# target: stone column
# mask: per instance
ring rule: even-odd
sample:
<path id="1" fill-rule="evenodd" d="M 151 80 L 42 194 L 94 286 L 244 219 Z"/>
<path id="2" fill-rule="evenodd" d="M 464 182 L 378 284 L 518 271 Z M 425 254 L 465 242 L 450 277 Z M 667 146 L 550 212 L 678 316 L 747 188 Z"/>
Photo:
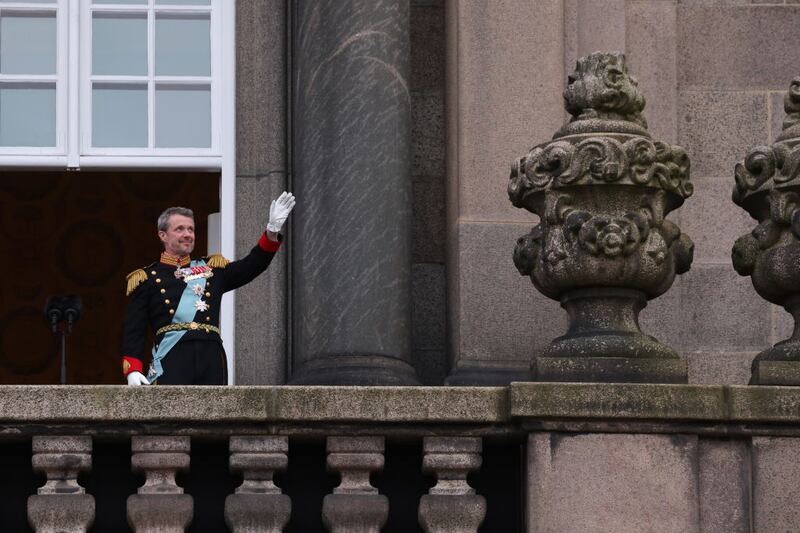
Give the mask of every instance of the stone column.
<path id="1" fill-rule="evenodd" d="M 285 470 L 288 464 L 288 437 L 243 436 L 230 438 L 230 471 L 242 473 L 244 479 L 233 495 L 227 496 L 225 504 L 225 517 L 227 526 L 235 533 L 280 533 L 288 522 L 291 510 L 291 500 L 273 482 L 273 472 Z"/>
<path id="2" fill-rule="evenodd" d="M 421 498 L 418 515 L 420 523 L 426 533 L 476 533 L 486 514 L 486 505 L 485 498 L 475 494 L 475 490 L 467 483 L 468 472 L 481 468 L 481 460 L 482 442 L 480 438 L 460 437 L 425 437 L 423 444 L 423 471 L 436 474 L 437 484 L 429 490 L 429 493 Z"/>
<path id="3" fill-rule="evenodd" d="M 328 456 L 327 461 L 328 469 L 339 472 L 342 480 L 332 493 L 324 497 L 322 513 L 323 522 L 331 533 L 378 533 L 388 519 L 389 502 L 387 497 L 379 494 L 377 489 L 370 484 L 370 472 L 382 470 L 384 463 L 384 437 L 329 437 L 327 441 Z"/>
<path id="4" fill-rule="evenodd" d="M 142 472 L 145 476 L 145 483 L 137 490 L 138 494 L 129 496 L 127 503 L 128 522 L 136 533 L 182 533 L 190 523 L 193 515 L 193 501 L 190 495 L 183 494 L 183 489 L 176 484 L 175 478 L 177 471 L 188 470 L 190 465 L 190 437 L 172 436 L 133 436 L 132 441 L 132 468 L 134 472 Z"/>
<path id="5" fill-rule="evenodd" d="M 408 28 L 409 0 L 297 0 L 295 22 L 293 188 L 299 202 L 293 218 L 293 283 L 292 292 L 294 383 L 307 384 L 405 385 L 418 383 L 410 361 L 410 97 L 407 81 L 409 45 Z"/>
<path id="6" fill-rule="evenodd" d="M 79 473 L 91 470 L 92 437 L 70 436 L 34 436 L 32 444 L 33 457 L 32 462 L 35 471 L 46 474 L 46 483 L 37 490 L 37 495 L 29 496 L 27 506 L 29 524 L 38 533 L 72 533 L 85 532 L 93 524 L 95 512 L 95 504 L 93 496 L 85 494 L 85 489 L 79 485 L 77 478 Z"/>

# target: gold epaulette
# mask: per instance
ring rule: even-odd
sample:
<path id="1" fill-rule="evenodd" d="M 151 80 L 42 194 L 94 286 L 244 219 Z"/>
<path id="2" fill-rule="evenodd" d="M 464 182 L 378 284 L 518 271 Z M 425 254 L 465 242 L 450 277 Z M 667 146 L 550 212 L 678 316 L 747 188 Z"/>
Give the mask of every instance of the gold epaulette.
<path id="1" fill-rule="evenodd" d="M 214 254 L 209 256 L 207 261 L 207 265 L 213 268 L 224 268 L 228 265 L 230 261 L 220 254 Z"/>
<path id="2" fill-rule="evenodd" d="M 127 287 L 126 296 L 129 296 L 141 283 L 147 279 L 147 275 L 144 269 L 137 269 L 127 275 Z"/>

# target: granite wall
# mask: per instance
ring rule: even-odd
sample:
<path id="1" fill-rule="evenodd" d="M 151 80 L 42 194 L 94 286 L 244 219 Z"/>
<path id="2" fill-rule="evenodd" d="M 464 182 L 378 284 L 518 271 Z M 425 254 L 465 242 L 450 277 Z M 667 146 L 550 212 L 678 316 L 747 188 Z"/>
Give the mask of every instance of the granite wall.
<path id="1" fill-rule="evenodd" d="M 576 58 L 596 50 L 622 50 L 647 99 L 646 116 L 654 137 L 686 147 L 691 159 L 695 194 L 671 217 L 696 243 L 693 269 L 642 313 L 642 328 L 688 358 L 690 383 L 747 383 L 752 356 L 791 333 L 790 315 L 759 298 L 747 278 L 739 277 L 732 268 L 729 251 L 735 239 L 756 225 L 730 201 L 734 165 L 751 146 L 771 143 L 783 120 L 782 96 L 800 64 L 795 43 L 800 32 L 800 6 L 795 2 L 594 0 L 556 0 L 530 1 L 449 0 L 447 4 L 448 268 L 449 331 L 453 364 L 462 369 L 518 368 L 522 376 L 531 355 L 565 330 L 565 314 L 556 303 L 543 297 L 513 267 L 511 255 L 516 238 L 536 224 L 530 214 L 512 207 L 505 194 L 509 164 L 531 147 L 549 139 L 565 119 L 561 94 Z"/>

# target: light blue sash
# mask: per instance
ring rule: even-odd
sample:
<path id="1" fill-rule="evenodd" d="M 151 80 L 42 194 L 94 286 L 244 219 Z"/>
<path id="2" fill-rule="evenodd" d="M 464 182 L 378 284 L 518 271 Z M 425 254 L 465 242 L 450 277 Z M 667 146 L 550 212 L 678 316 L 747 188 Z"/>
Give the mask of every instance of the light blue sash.
<path id="1" fill-rule="evenodd" d="M 197 311 L 195 303 L 199 297 L 193 292 L 193 287 L 198 285 L 205 290 L 206 278 L 200 278 L 188 282 L 182 294 L 175 313 L 173 316 L 172 323 L 192 322 Z M 152 351 L 153 359 L 147 377 L 151 382 L 158 379 L 163 373 L 161 361 L 178 342 L 187 331 L 184 330 L 166 332 L 160 344 L 154 346 Z M 195 267 L 205 266 L 207 264 L 202 259 L 191 261 L 190 266 Z"/>

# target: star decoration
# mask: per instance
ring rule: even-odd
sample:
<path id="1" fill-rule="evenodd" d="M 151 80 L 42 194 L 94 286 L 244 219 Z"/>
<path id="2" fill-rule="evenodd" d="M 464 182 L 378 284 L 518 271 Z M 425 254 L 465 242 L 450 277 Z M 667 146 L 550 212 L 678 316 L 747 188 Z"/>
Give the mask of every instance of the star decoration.
<path id="1" fill-rule="evenodd" d="M 204 301 L 200 299 L 197 299 L 195 303 L 196 310 L 203 312 L 207 311 L 209 307 L 207 302 Z"/>
<path id="2" fill-rule="evenodd" d="M 197 296 L 202 296 L 204 288 L 199 284 L 194 284 L 192 287 L 192 292 Z"/>

